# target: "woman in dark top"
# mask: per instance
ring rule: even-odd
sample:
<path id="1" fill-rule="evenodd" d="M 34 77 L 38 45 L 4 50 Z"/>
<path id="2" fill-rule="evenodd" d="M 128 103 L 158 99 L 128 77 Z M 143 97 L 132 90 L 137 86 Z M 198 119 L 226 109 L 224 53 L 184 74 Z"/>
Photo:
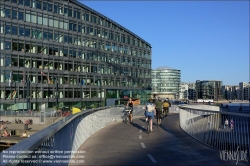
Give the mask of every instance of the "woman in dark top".
<path id="1" fill-rule="evenodd" d="M 128 105 L 131 109 L 130 115 L 129 119 L 130 117 L 130 122 L 132 122 L 133 113 L 132 115 L 133 111 L 133 103 L 132 98 L 129 98 L 129 100 L 127 104 L 127 107 Z"/>

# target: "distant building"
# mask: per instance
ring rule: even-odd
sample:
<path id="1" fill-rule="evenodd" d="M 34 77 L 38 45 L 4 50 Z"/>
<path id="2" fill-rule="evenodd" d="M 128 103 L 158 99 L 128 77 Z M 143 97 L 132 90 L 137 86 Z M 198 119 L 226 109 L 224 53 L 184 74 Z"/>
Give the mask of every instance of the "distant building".
<path id="1" fill-rule="evenodd" d="M 180 95 L 178 96 L 180 96 L 179 99 L 182 100 L 188 100 L 188 84 L 186 83 L 181 83 Z"/>
<path id="2" fill-rule="evenodd" d="M 187 84 L 189 85 L 188 94 L 188 99 L 191 100 L 196 100 L 196 83 L 195 82 Z"/>
<path id="3" fill-rule="evenodd" d="M 222 88 L 222 95 L 224 99 L 229 100 L 239 100 L 240 93 L 239 92 L 239 86 L 229 85 L 223 85 Z"/>
<path id="4" fill-rule="evenodd" d="M 204 81 L 197 80 L 196 83 L 196 99 L 208 99 L 219 100 L 223 98 L 222 95 L 222 81 L 212 80 L 202 80 Z"/>
<path id="5" fill-rule="evenodd" d="M 152 97 L 156 96 L 164 98 L 175 99 L 179 99 L 181 84 L 181 71 L 176 69 L 174 69 L 167 67 L 160 67 L 153 70 L 152 71 Z"/>
<path id="6" fill-rule="evenodd" d="M 180 99 L 185 100 L 185 99 L 188 100 L 195 100 L 196 98 L 195 82 L 190 83 L 188 82 L 182 82 L 181 84 Z"/>
<path id="7" fill-rule="evenodd" d="M 240 94 L 239 98 L 240 96 L 239 100 L 249 100 L 250 99 L 249 94 L 249 89 L 250 83 L 242 82 L 240 82 L 239 84 Z"/>

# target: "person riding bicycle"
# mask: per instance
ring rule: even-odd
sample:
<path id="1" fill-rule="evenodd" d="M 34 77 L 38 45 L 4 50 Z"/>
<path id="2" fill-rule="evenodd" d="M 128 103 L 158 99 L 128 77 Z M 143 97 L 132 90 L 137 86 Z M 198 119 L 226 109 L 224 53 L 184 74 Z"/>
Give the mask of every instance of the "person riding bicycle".
<path id="1" fill-rule="evenodd" d="M 150 132 L 154 131 L 153 130 L 152 128 L 153 124 L 153 121 L 155 113 L 155 106 L 152 99 L 149 99 L 148 103 L 146 103 L 145 111 L 146 123 L 148 119 L 149 116 L 150 118 L 149 124 L 150 126 Z"/>
<path id="2" fill-rule="evenodd" d="M 127 106 L 129 106 L 131 110 L 130 112 L 129 119 L 131 123 L 132 121 L 133 113 L 132 115 L 133 111 L 133 103 L 132 98 L 129 98 L 129 100 L 127 104 Z"/>
<path id="3" fill-rule="evenodd" d="M 163 104 L 163 108 L 164 112 L 163 111 L 164 117 L 167 117 L 169 112 L 169 107 L 171 107 L 171 103 L 170 103 L 168 98 L 164 100 Z"/>
<path id="4" fill-rule="evenodd" d="M 155 106 L 157 119 L 159 116 L 159 125 L 161 122 L 161 118 L 160 118 L 162 115 L 163 104 L 161 98 L 159 97 L 158 96 L 158 100 L 155 100 L 155 104 L 156 108 Z"/>

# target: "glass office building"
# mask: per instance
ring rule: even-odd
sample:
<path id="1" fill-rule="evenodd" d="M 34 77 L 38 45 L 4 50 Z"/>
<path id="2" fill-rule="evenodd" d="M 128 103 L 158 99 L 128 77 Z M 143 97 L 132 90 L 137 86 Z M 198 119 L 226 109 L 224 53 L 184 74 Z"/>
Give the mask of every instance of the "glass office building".
<path id="1" fill-rule="evenodd" d="M 222 81 L 212 80 L 206 80 L 200 81 L 202 80 L 197 80 L 196 83 L 196 99 L 211 99 L 219 101 L 217 100 L 223 99 L 222 92 L 222 87 L 223 83 Z"/>
<path id="2" fill-rule="evenodd" d="M 152 97 L 156 96 L 159 97 L 173 99 L 179 99 L 181 84 L 181 71 L 167 67 L 160 67 L 153 70 L 152 71 Z"/>
<path id="3" fill-rule="evenodd" d="M 0 91 L 0 110 L 39 109 L 40 104 L 46 104 L 46 108 L 55 106 L 64 107 L 76 106 L 84 108 L 103 106 L 107 98 L 123 98 L 132 97 L 144 101 L 145 95 L 151 84 L 151 45 L 147 42 L 138 36 L 114 21 L 75 0 L 1 0 L 0 7 L 0 51 L 0 80 L 1 84 Z"/>

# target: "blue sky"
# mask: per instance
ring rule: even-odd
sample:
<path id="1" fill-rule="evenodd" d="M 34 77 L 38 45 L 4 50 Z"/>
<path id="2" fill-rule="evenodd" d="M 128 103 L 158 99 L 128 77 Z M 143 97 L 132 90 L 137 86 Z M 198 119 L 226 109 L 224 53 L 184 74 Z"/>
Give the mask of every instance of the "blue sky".
<path id="1" fill-rule="evenodd" d="M 241 82 L 250 82 L 249 65 L 249 1 L 117 1 L 85 1 L 81 0 L 82 3 L 91 8 L 108 17 L 119 24 L 125 27 L 151 44 L 152 48 L 152 69 L 163 66 L 181 70 L 181 82 L 194 82 L 197 80 L 222 80 L 224 85 L 237 85 Z"/>

